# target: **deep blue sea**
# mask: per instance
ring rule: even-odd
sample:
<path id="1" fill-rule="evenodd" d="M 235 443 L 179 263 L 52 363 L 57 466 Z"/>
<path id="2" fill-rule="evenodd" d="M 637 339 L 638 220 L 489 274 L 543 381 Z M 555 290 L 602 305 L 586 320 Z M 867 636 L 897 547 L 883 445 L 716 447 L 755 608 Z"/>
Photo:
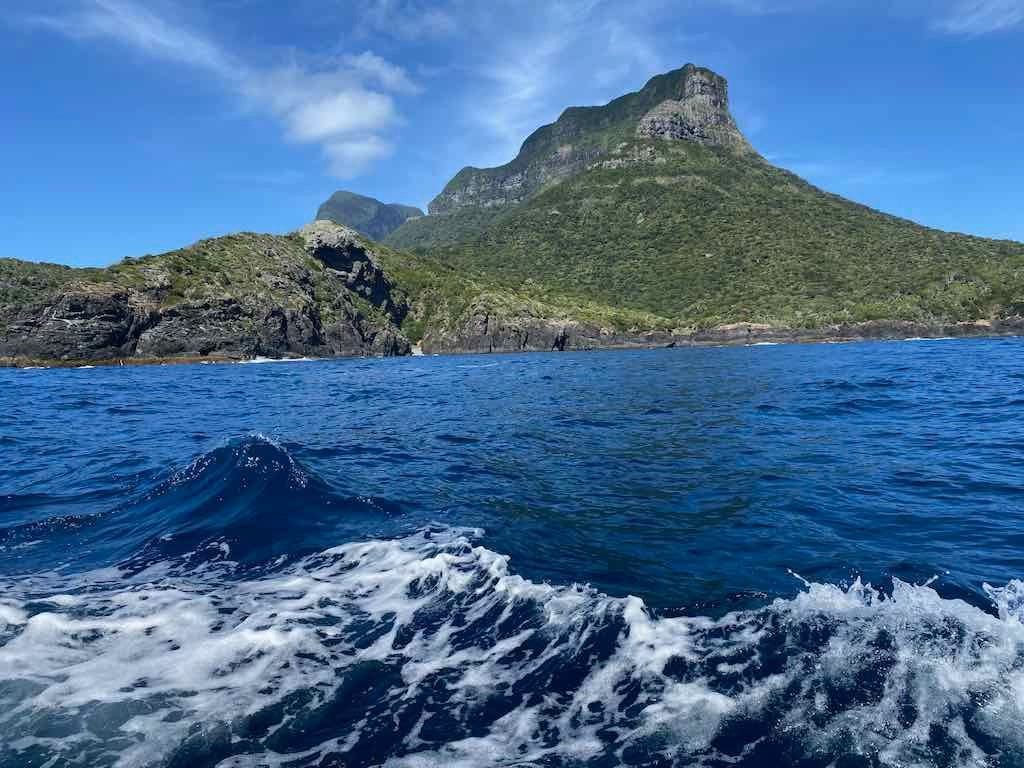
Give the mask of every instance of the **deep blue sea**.
<path id="1" fill-rule="evenodd" d="M 0 371 L 0 766 L 411 766 L 791 766 L 795 767 L 1024 766 L 1024 340 L 1004 339 L 215 365 Z"/>

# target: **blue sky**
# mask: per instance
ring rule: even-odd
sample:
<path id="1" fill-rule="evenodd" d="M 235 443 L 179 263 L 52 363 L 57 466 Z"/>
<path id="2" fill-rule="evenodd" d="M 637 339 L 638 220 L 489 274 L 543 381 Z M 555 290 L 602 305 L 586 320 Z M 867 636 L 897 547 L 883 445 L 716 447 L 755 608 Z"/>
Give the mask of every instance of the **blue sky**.
<path id="1" fill-rule="evenodd" d="M 524 137 L 570 104 L 597 104 L 641 86 L 651 75 L 692 62 L 712 67 L 730 80 L 734 114 L 761 154 L 832 192 L 937 227 L 1024 241 L 1024 0 L 491 0 L 5 0 L 0 15 L 0 256 L 95 265 L 178 247 L 203 237 L 241 230 L 288 232 L 311 218 L 318 204 L 338 187 L 422 207 L 462 165 L 496 165 L 511 159 Z"/>

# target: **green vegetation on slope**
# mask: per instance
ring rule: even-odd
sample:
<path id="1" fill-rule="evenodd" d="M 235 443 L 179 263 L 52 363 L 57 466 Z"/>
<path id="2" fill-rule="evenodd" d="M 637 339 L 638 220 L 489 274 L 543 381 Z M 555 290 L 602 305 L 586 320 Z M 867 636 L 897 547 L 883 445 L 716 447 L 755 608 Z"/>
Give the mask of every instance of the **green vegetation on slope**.
<path id="1" fill-rule="evenodd" d="M 653 313 L 701 328 L 740 320 L 809 327 L 841 322 L 889 319 L 946 322 L 1024 313 L 1024 245 L 931 230 L 825 193 L 762 159 L 681 141 L 632 140 L 600 164 L 499 213 L 464 212 L 427 218 L 396 232 L 391 241 L 419 249 L 457 269 L 486 275 L 504 286 L 518 287 L 529 279 L 533 295 L 567 297 Z"/>
<path id="2" fill-rule="evenodd" d="M 0 258 L 0 307 L 7 305 L 15 305 L 31 300 L 40 295 L 57 289 L 75 279 L 88 279 L 103 280 L 105 274 L 105 270 L 88 268 L 79 269 L 57 264 L 28 262 L 7 258 Z"/>
<path id="3" fill-rule="evenodd" d="M 415 251 L 422 254 L 438 247 L 468 241 L 501 217 L 509 213 L 511 209 L 504 207 L 483 208 L 468 207 L 455 210 L 450 214 L 428 216 L 408 221 L 382 241 L 394 249 Z"/>
<path id="4" fill-rule="evenodd" d="M 427 331 L 440 332 L 457 328 L 472 307 L 482 305 L 505 316 L 523 315 L 541 318 L 575 320 L 621 331 L 632 329 L 655 330 L 671 330 L 674 322 L 653 313 L 611 306 L 577 296 L 563 294 L 527 281 L 517 286 L 502 285 L 489 276 L 453 267 L 426 256 L 375 244 L 372 249 L 387 273 L 408 297 L 412 310 L 401 326 L 403 331 L 411 341 L 419 341 Z"/>

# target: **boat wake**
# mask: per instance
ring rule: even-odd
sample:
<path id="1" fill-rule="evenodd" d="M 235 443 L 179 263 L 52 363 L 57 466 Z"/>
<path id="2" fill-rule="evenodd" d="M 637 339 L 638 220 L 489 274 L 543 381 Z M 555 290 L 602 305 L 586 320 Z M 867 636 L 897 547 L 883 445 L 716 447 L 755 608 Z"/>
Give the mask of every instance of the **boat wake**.
<path id="1" fill-rule="evenodd" d="M 796 598 L 719 618 L 653 616 L 638 598 L 614 599 L 582 587 L 535 584 L 510 572 L 506 557 L 474 545 L 468 532 L 427 531 L 399 540 L 347 544 L 254 579 L 234 580 L 230 562 L 213 562 L 190 574 L 170 563 L 132 575 L 125 584 L 119 572 L 93 574 L 67 593 L 22 595 L 9 583 L 0 607 L 1 764 L 96 765 L 408 765 L 642 765 L 681 763 L 707 765 L 1016 765 L 1024 761 L 1024 627 L 1020 624 L 1024 587 L 1019 581 L 990 591 L 999 616 L 941 597 L 929 587 L 896 582 L 888 596 L 859 582 L 848 588 L 812 584 Z"/>
<path id="2" fill-rule="evenodd" d="M 205 455 L 158 484 L 132 512 L 155 516 L 158 503 L 178 505 L 171 536 L 159 537 L 145 524 L 140 556 L 74 576 L 46 574 L 0 580 L 0 765 L 93 766 L 486 766 L 700 765 L 705 766 L 1010 766 L 1024 763 L 1024 582 L 988 588 L 992 612 L 940 596 L 931 586 L 895 582 L 885 591 L 857 582 L 847 587 L 808 583 L 796 597 L 716 618 L 657 614 L 637 598 L 612 598 L 585 586 L 535 583 L 512 572 L 507 557 L 478 545 L 479 531 L 435 528 L 293 556 L 232 546 L 231 528 L 242 526 L 253 540 L 266 538 L 268 509 L 259 500 L 291 495 L 323 507 L 330 490 L 272 442 L 253 439 Z M 370 501 L 338 498 L 338 509 L 373 514 Z M 246 504 L 214 503 L 229 493 Z M 269 556 L 261 566 L 246 563 L 256 553 Z"/>

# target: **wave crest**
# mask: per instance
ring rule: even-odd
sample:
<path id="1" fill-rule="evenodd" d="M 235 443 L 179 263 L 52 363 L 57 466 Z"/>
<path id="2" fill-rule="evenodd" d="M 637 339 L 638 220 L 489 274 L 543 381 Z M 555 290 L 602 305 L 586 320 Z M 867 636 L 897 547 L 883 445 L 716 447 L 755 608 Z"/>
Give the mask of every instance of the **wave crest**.
<path id="1" fill-rule="evenodd" d="M 125 502 L 109 508 L 110 494 L 101 494 L 88 514 L 64 514 L 61 499 L 26 497 L 22 506 L 33 504 L 46 510 L 46 518 L 0 529 L 0 549 L 26 572 L 63 567 L 92 568 L 126 564 L 133 571 L 173 559 L 183 559 L 183 567 L 192 568 L 203 562 L 228 559 L 247 566 L 269 562 L 284 554 L 293 559 L 320 549 L 325 541 L 357 539 L 370 521 L 401 517 L 403 505 L 385 498 L 341 495 L 319 476 L 302 465 L 286 447 L 263 435 L 251 435 L 197 456 L 185 466 L 165 474 L 136 489 Z M 52 553 L 65 552 L 66 560 L 54 563 Z M 69 500 L 78 505 L 82 497 Z"/>
<path id="2" fill-rule="evenodd" d="M 0 728 L 7 736 L 0 750 L 0 764 L 31 755 L 71 765 L 221 764 L 478 765 L 513 762 L 519 765 L 833 765 L 1013 765 L 1024 761 L 1024 631 L 1020 581 L 992 591 L 1000 617 L 940 596 L 932 588 L 896 581 L 888 595 L 859 582 L 848 588 L 812 583 L 795 598 L 719 618 L 655 616 L 638 598 L 614 599 L 584 587 L 537 584 L 510 572 L 507 557 L 473 544 L 471 531 L 427 531 L 399 540 L 348 544 L 249 580 L 225 581 L 216 564 L 196 573 L 95 582 L 73 593 L 19 600 L 12 584 L 0 609 Z"/>

